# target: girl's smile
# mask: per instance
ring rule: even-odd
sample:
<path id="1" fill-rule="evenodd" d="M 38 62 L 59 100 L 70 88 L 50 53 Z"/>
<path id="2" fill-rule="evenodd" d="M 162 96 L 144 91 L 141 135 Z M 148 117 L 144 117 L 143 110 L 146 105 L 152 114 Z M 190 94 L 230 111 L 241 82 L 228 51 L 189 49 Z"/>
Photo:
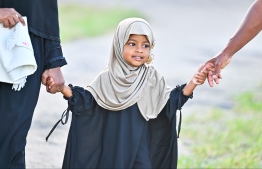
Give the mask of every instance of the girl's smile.
<path id="1" fill-rule="evenodd" d="M 144 57 L 140 56 L 133 56 L 134 59 L 140 61 L 138 60 L 143 60 Z"/>

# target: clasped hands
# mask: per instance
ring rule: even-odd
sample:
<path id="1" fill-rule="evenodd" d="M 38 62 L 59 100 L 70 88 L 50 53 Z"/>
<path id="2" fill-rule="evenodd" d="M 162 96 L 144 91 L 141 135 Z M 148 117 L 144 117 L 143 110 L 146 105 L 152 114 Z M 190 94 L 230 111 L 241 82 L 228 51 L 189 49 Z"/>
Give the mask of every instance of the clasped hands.
<path id="1" fill-rule="evenodd" d="M 62 91 L 64 87 L 64 83 L 65 83 L 63 75 L 60 69 L 60 67 L 56 67 L 58 68 L 54 68 L 46 70 L 44 72 L 42 75 L 42 84 L 46 86 L 46 91 L 52 94 L 54 94 L 58 92 L 61 92 Z M 49 79 L 53 79 L 55 82 L 52 86 L 48 85 L 48 81 Z"/>
<path id="2" fill-rule="evenodd" d="M 204 83 L 207 78 L 208 80 L 209 86 L 212 87 L 214 86 L 214 81 L 217 84 L 219 84 L 219 80 L 223 78 L 222 77 L 220 73 L 221 71 L 221 69 L 217 67 L 212 63 L 214 62 L 209 61 L 202 65 L 200 66 L 197 71 L 194 75 L 192 80 L 195 85 L 200 85 Z"/>

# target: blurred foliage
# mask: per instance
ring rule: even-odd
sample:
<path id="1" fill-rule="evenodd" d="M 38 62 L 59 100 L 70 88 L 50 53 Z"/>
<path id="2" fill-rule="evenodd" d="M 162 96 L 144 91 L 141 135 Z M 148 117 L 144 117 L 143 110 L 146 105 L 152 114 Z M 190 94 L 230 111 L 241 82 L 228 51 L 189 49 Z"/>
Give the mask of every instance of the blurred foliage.
<path id="1" fill-rule="evenodd" d="M 225 110 L 215 109 L 208 112 L 195 113 L 183 121 L 183 130 L 180 139 L 189 140 L 190 144 L 187 145 L 191 151 L 190 155 L 178 157 L 178 168 L 262 168 L 262 111 L 261 107 L 262 103 L 261 92 L 262 86 L 254 91 L 245 92 L 235 97 L 236 107 L 231 110 Z"/>
<path id="2" fill-rule="evenodd" d="M 94 7 L 81 5 L 66 4 L 60 5 L 59 9 L 60 29 L 60 35 L 62 42 L 90 36 L 97 36 L 106 33 L 115 29 L 120 21 L 128 17 L 140 17 L 144 18 L 143 14 L 142 14 L 135 10 L 131 9 L 126 9 L 122 7 Z"/>
<path id="3" fill-rule="evenodd" d="M 247 112 L 251 111 L 261 113 L 262 111 L 262 91 L 261 91 L 262 87 L 261 85 L 260 89 L 261 88 L 260 90 L 253 91 L 249 91 L 245 92 L 234 98 L 238 104 L 238 106 L 236 108 L 237 111 L 243 112 Z"/>

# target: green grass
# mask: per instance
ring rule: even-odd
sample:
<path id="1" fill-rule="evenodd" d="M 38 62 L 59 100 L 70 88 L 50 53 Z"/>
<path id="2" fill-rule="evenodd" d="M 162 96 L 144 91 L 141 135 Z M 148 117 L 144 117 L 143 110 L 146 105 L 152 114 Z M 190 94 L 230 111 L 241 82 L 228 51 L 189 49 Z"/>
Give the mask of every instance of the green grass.
<path id="1" fill-rule="evenodd" d="M 191 144 L 188 145 L 192 155 L 179 157 L 178 162 L 178 168 L 262 168 L 262 108 L 261 110 L 262 101 L 261 92 L 262 86 L 255 91 L 250 92 L 245 92 L 235 97 L 236 104 L 237 106 L 233 109 L 229 111 L 223 110 L 212 110 L 203 115 L 202 112 L 195 113 L 183 121 L 183 129 L 179 139 L 190 140 Z"/>
<path id="2" fill-rule="evenodd" d="M 99 7 L 95 7 L 80 5 L 61 5 L 59 8 L 60 32 L 61 41 L 63 42 L 72 40 L 85 37 L 92 37 L 100 35 L 114 30 L 117 26 L 119 22 L 125 18 L 130 17 L 140 17 L 145 18 L 145 16 L 137 11 L 132 9 L 127 9 L 120 7 L 109 7 L 105 8 Z"/>
<path id="3" fill-rule="evenodd" d="M 258 112 L 262 112 L 262 94 L 261 90 L 258 90 L 254 92 L 250 91 L 245 92 L 239 95 L 238 97 L 234 98 L 239 104 L 238 108 L 237 106 L 236 109 L 236 110 L 244 112 L 250 112 L 248 111 Z"/>

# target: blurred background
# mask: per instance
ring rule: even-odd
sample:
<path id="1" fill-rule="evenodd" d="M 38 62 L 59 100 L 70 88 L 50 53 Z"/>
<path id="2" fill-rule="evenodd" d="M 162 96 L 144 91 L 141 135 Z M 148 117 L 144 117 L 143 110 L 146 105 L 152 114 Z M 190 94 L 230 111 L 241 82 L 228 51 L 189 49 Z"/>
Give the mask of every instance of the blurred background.
<path id="1" fill-rule="evenodd" d="M 60 29 L 63 51 L 68 63 L 62 69 L 66 83 L 84 87 L 103 69 L 107 66 L 115 28 L 120 21 L 127 17 L 141 17 L 147 20 L 152 26 L 156 41 L 156 45 L 153 52 L 155 56 L 153 63 L 160 73 L 165 76 L 168 83 L 171 87 L 187 83 L 201 64 L 218 53 L 224 46 L 237 29 L 253 0 L 165 0 L 159 1 L 153 0 L 134 0 L 130 1 L 124 0 L 59 0 Z M 194 98 L 186 103 L 182 110 L 183 115 L 182 128 L 179 140 L 179 157 L 178 168 L 262 168 L 262 89 L 262 74 L 260 69 L 262 65 L 262 34 L 255 37 L 252 41 L 236 54 L 228 67 L 222 71 L 223 78 L 220 84 L 210 88 L 207 82 L 194 91 Z M 60 124 L 46 143 L 45 138 L 53 126 L 60 118 L 67 105 L 61 94 L 52 95 L 44 91 L 46 87 L 42 86 L 38 104 L 35 110 L 33 121 L 28 137 L 26 151 L 27 168 L 61 168 L 70 121 L 64 126 Z"/>

